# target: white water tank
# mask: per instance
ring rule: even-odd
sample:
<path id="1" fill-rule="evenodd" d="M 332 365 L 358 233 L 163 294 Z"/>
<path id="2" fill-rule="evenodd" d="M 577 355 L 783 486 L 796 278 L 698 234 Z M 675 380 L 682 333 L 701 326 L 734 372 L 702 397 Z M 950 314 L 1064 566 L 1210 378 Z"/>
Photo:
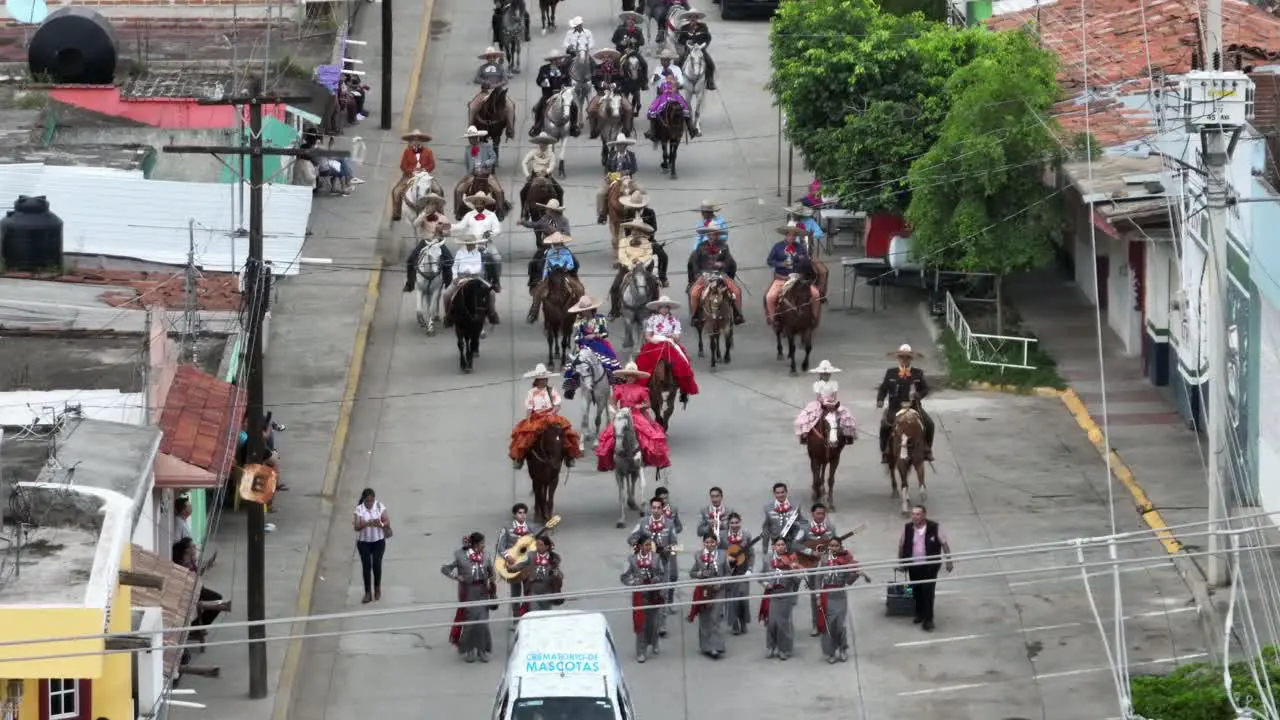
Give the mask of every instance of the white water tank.
<path id="1" fill-rule="evenodd" d="M 887 261 L 891 268 L 895 270 L 914 269 L 916 266 L 910 262 L 911 244 L 911 236 L 894 235 L 891 239 L 886 257 Z"/>

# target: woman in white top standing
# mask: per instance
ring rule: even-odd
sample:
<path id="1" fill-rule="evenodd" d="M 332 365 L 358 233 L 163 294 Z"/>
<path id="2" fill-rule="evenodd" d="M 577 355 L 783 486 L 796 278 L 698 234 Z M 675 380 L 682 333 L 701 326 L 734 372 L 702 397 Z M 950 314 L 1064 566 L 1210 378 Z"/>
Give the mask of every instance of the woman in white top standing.
<path id="1" fill-rule="evenodd" d="M 533 371 L 525 373 L 524 377 L 533 381 L 525 402 L 526 416 L 517 423 L 512 431 L 509 456 L 517 470 L 523 466 L 526 455 L 549 425 L 557 425 L 564 430 L 565 465 L 572 467 L 576 459 L 582 456 L 580 435 L 573 429 L 570 421 L 559 414 L 562 399 L 559 392 L 549 386 L 549 380 L 556 375 L 551 373 L 544 364 L 538 363 Z"/>
<path id="2" fill-rule="evenodd" d="M 354 512 L 353 521 L 354 529 L 357 533 L 357 548 L 361 563 L 364 588 L 363 604 L 381 599 L 382 561 L 386 546 L 386 540 L 392 536 L 392 529 L 387 508 L 376 499 L 376 494 L 372 488 L 364 488 Z"/>
<path id="3" fill-rule="evenodd" d="M 805 444 L 805 437 L 816 425 L 826 411 L 836 409 L 840 434 L 846 445 L 852 443 L 856 438 L 856 430 L 854 420 L 850 412 L 840 404 L 838 397 L 839 387 L 838 382 L 832 379 L 833 374 L 841 372 L 839 368 L 835 367 L 827 360 L 822 360 L 820 364 L 808 372 L 819 375 L 819 379 L 813 383 L 814 399 L 803 408 L 794 423 L 795 432 L 801 445 Z"/>

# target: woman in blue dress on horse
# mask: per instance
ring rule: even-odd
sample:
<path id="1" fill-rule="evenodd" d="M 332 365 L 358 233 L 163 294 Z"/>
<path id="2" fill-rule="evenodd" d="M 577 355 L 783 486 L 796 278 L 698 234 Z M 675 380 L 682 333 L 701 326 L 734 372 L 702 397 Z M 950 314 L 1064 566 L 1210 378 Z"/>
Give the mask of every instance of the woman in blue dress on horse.
<path id="1" fill-rule="evenodd" d="M 614 377 L 613 373 L 621 367 L 614 349 L 608 340 L 609 330 L 608 319 L 597 311 L 601 303 L 584 294 L 568 312 L 578 315 L 574 325 L 572 335 L 576 347 L 588 349 L 599 358 L 611 383 Z M 570 360 L 564 372 L 564 396 L 571 400 L 580 382 Z"/>

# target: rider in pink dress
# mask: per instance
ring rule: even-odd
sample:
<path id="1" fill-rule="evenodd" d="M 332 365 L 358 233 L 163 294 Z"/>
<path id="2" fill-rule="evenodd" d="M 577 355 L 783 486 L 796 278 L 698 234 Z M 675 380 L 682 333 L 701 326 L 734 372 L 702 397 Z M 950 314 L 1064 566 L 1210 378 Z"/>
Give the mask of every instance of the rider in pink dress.
<path id="1" fill-rule="evenodd" d="M 852 444 L 857 437 L 855 422 L 850 412 L 838 400 L 839 384 L 831 378 L 833 374 L 841 372 L 840 368 L 835 367 L 827 360 L 823 360 L 817 367 L 810 370 L 810 374 L 818 374 L 819 380 L 813 383 L 814 399 L 801 410 L 794 423 L 795 431 L 801 445 L 805 444 L 806 436 L 817 424 L 826 413 L 833 409 L 836 411 L 839 434 L 844 444 Z"/>
<path id="2" fill-rule="evenodd" d="M 673 375 L 680 391 L 680 402 L 687 403 L 689 396 L 698 394 L 698 388 L 687 350 L 679 343 L 682 327 L 680 322 L 670 311 L 681 306 L 666 295 L 645 306 L 654 313 L 645 321 L 644 332 L 645 342 L 635 360 L 639 369 L 651 375 L 661 360 L 666 359 L 671 363 Z"/>
<path id="3" fill-rule="evenodd" d="M 649 374 L 638 369 L 633 361 L 613 375 L 623 383 L 613 387 L 611 404 L 614 409 L 631 408 L 633 421 L 644 465 L 660 469 L 669 467 L 671 463 L 665 434 L 661 427 L 650 415 L 650 400 L 648 388 L 640 381 L 648 380 Z M 613 427 L 611 423 L 600 435 L 596 450 L 598 470 L 603 472 L 612 471 L 614 467 L 615 436 Z"/>
<path id="4" fill-rule="evenodd" d="M 688 103 L 681 94 L 674 74 L 666 72 L 659 86 L 657 95 L 651 104 L 647 114 L 650 121 L 650 128 L 643 135 L 648 139 L 655 142 L 654 121 L 658 119 L 666 106 L 671 103 L 675 103 L 680 106 L 687 130 L 691 137 L 697 137 L 700 133 L 693 122 L 692 111 Z"/>

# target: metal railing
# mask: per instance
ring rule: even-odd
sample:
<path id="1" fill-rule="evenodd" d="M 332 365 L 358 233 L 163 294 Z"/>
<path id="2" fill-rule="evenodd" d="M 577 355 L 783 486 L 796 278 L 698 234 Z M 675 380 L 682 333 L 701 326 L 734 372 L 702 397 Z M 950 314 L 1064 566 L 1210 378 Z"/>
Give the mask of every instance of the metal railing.
<path id="1" fill-rule="evenodd" d="M 1032 344 L 1039 341 L 1035 338 L 974 333 L 949 290 L 945 297 L 945 316 L 947 328 L 954 334 L 956 340 L 963 349 L 967 360 L 972 364 L 1014 369 L 1033 370 L 1037 367 L 1029 363 Z"/>

